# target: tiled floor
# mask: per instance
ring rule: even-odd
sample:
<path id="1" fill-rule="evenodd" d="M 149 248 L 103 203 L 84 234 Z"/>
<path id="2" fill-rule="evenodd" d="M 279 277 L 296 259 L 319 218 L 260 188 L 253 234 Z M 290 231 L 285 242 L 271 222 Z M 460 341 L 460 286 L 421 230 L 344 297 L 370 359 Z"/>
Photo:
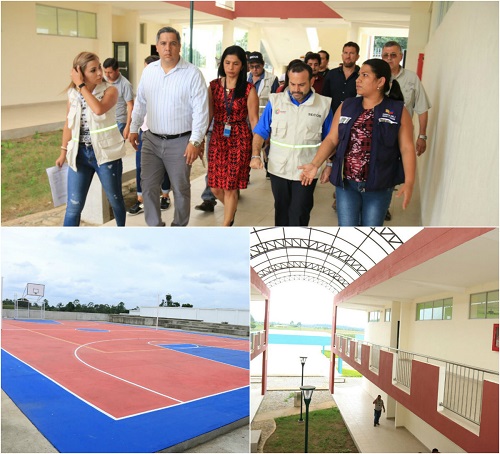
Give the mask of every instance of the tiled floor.
<path id="1" fill-rule="evenodd" d="M 242 191 L 234 226 L 274 226 L 274 201 L 270 187 L 270 181 L 265 179 L 265 172 L 252 170 L 248 188 Z M 8 137 L 9 133 L 22 130 L 28 134 L 44 130 L 41 126 L 46 125 L 52 125 L 64 119 L 65 111 L 65 102 L 53 102 L 43 106 L 37 105 L 27 105 L 2 108 L 2 137 Z M 323 185 L 318 184 L 315 191 L 315 205 L 311 214 L 310 226 L 337 226 L 337 214 L 331 207 L 333 200 L 333 186 L 328 183 Z M 221 226 L 223 217 L 223 206 L 219 203 L 216 207 L 214 213 L 206 213 L 194 210 L 194 206 L 201 203 L 201 194 L 205 186 L 204 177 L 199 177 L 192 182 L 191 217 L 189 227 Z M 401 207 L 401 199 L 394 197 L 391 206 L 392 220 L 384 224 L 388 226 L 421 226 L 419 189 L 415 187 L 412 203 L 404 213 Z M 144 214 L 127 217 L 127 226 L 145 226 Z M 173 206 L 168 210 L 163 212 L 163 219 L 168 226 L 173 218 Z M 104 225 L 115 226 L 116 222 L 112 221 Z"/>

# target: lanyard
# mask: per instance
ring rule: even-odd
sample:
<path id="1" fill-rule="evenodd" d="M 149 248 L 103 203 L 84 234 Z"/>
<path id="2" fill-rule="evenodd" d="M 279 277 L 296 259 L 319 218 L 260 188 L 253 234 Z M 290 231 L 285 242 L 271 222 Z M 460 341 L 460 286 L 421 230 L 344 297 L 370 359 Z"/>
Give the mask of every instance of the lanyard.
<path id="1" fill-rule="evenodd" d="M 232 98 L 230 104 L 228 104 L 228 101 L 226 87 L 226 80 L 224 80 L 224 100 L 226 112 L 226 122 L 228 123 L 230 119 L 234 102 L 236 87 L 233 91 Z"/>

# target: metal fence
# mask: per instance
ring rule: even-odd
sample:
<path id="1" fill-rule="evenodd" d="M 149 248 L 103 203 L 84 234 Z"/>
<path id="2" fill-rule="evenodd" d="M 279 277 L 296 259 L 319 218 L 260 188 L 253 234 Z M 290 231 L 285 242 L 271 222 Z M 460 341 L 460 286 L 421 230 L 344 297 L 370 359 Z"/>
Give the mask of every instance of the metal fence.
<path id="1" fill-rule="evenodd" d="M 370 349 L 370 367 L 379 370 L 380 353 L 382 349 L 393 353 L 395 358 L 395 380 L 398 385 L 410 390 L 413 360 L 417 360 L 432 364 L 444 369 L 445 375 L 443 395 L 443 402 L 438 403 L 444 408 L 480 426 L 484 380 L 487 378 L 494 382 L 498 382 L 500 374 L 496 371 L 482 369 L 437 358 L 378 345 L 363 341 L 356 341 L 354 345 L 354 361 L 361 363 L 362 344 L 368 345 Z M 337 345 L 341 344 L 343 337 L 339 337 Z M 348 345 L 352 339 L 347 339 Z M 351 357 L 350 350 L 347 356 Z"/>
<path id="2" fill-rule="evenodd" d="M 485 375 L 485 371 L 470 367 L 452 363 L 446 363 L 446 368 L 444 398 L 442 403 L 443 407 L 479 425 L 481 416 L 483 386 Z"/>

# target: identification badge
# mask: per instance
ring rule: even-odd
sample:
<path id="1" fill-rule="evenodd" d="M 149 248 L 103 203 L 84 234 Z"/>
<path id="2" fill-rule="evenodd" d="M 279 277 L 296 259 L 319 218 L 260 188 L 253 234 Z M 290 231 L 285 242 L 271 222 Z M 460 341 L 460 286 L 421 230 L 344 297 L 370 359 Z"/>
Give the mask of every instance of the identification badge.
<path id="1" fill-rule="evenodd" d="M 226 123 L 224 127 L 224 131 L 223 133 L 224 137 L 230 137 L 231 131 L 231 125 Z"/>

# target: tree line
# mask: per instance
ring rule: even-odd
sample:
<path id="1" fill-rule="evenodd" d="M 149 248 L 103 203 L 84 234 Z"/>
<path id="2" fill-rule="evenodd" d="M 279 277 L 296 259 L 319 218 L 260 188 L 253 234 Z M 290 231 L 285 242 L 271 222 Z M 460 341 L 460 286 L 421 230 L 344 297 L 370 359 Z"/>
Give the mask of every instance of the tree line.
<path id="1" fill-rule="evenodd" d="M 25 298 L 18 298 L 18 308 L 27 308 L 28 303 L 31 308 L 40 308 L 44 306 L 45 311 L 76 312 L 114 314 L 129 313 L 129 310 L 125 306 L 125 302 L 120 302 L 116 305 L 102 304 L 96 304 L 92 302 L 86 303 L 81 303 L 79 299 L 76 299 L 65 304 L 61 303 L 61 302 L 54 306 L 50 305 L 48 300 L 44 299 L 41 303 L 33 303 Z M 3 308 L 14 308 L 15 301 L 10 299 L 3 299 Z"/>

